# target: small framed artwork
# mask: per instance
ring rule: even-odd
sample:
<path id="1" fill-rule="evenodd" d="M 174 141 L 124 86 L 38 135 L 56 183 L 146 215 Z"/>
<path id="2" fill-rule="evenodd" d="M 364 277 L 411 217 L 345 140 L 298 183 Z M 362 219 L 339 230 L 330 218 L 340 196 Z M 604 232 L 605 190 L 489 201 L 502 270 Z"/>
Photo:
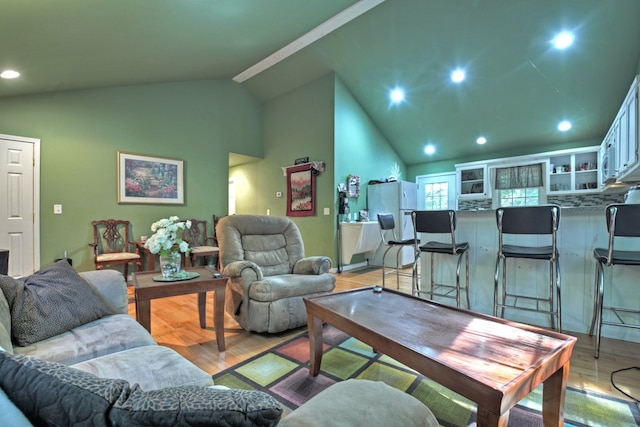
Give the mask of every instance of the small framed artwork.
<path id="1" fill-rule="evenodd" d="M 298 217 L 305 216 L 315 216 L 315 176 L 312 172 L 311 164 L 296 166 L 287 168 L 287 216 L 294 216 Z"/>
<path id="2" fill-rule="evenodd" d="M 122 204 L 184 204 L 184 175 L 183 160 L 121 152 L 117 152 L 117 203 Z"/>

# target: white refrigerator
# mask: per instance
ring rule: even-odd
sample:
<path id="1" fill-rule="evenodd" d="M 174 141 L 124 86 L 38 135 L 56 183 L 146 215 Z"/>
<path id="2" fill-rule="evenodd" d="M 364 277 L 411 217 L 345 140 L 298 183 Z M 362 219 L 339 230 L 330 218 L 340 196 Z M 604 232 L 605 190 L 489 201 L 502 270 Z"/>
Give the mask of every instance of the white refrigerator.
<path id="1" fill-rule="evenodd" d="M 408 239 L 414 237 L 414 233 L 411 215 L 411 212 L 417 209 L 417 203 L 418 185 L 415 183 L 403 181 L 392 182 L 368 185 L 367 190 L 367 204 L 370 220 L 377 221 L 377 214 L 382 213 L 390 213 L 394 215 L 395 223 L 396 227 L 395 232 L 398 239 Z M 400 264 L 404 266 L 412 264 L 414 260 L 414 248 L 406 247 L 401 250 L 400 259 Z M 382 242 L 373 258 L 369 260 L 369 265 L 382 266 L 382 260 L 384 252 L 386 248 Z M 385 266 L 395 267 L 396 259 L 395 253 L 398 249 L 391 249 L 387 255 L 385 262 Z"/>

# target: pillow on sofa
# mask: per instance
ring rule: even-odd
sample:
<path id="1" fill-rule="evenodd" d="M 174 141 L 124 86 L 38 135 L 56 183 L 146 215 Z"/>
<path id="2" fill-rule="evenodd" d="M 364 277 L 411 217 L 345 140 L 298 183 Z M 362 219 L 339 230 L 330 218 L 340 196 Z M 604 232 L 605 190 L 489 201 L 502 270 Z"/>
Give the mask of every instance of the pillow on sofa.
<path id="1" fill-rule="evenodd" d="M 11 312 L 11 332 L 14 342 L 20 346 L 25 346 L 62 333 L 110 314 L 111 311 L 89 285 L 64 259 L 43 268 L 31 276 L 17 280 L 9 276 L 0 276 L 0 288 L 4 294 Z"/>
<path id="2" fill-rule="evenodd" d="M 178 425 L 189 426 L 273 426 L 277 424 L 283 411 L 280 405 L 273 397 L 259 391 L 239 390 L 222 390 L 193 386 L 177 387 L 145 392 L 136 385 L 130 387 L 127 381 L 100 378 L 88 373 L 60 364 L 26 356 L 0 353 L 0 386 L 14 403 L 34 425 L 85 425 L 98 426 L 119 425 L 172 426 Z"/>

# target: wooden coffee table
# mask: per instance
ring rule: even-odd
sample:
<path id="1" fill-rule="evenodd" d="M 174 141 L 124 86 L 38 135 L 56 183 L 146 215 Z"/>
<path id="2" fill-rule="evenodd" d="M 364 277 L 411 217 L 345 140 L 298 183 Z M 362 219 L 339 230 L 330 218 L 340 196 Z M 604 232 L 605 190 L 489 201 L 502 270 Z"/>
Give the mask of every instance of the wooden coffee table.
<path id="1" fill-rule="evenodd" d="M 564 418 L 564 401 L 572 351 L 576 341 L 575 337 L 425 300 L 385 288 L 381 293 L 376 293 L 369 287 L 331 294 L 305 298 L 310 341 L 310 372 L 313 377 L 319 374 L 322 355 L 322 323 L 328 323 L 461 395 L 477 403 L 477 426 L 507 426 L 510 409 L 543 382 L 543 420 L 545 426 L 562 426 Z"/>
<path id="2" fill-rule="evenodd" d="M 225 351 L 224 330 L 224 306 L 227 278 L 223 276 L 219 278 L 212 277 L 218 271 L 202 267 L 194 267 L 184 269 L 190 272 L 197 272 L 199 277 L 187 280 L 170 282 L 154 281 L 152 277 L 161 275 L 160 271 L 144 272 L 137 272 L 133 274 L 133 279 L 135 291 L 136 311 L 136 316 L 139 323 L 151 332 L 150 308 L 152 299 L 196 293 L 198 294 L 198 309 L 201 328 L 206 328 L 206 292 L 214 291 L 214 324 L 217 343 L 219 351 Z"/>

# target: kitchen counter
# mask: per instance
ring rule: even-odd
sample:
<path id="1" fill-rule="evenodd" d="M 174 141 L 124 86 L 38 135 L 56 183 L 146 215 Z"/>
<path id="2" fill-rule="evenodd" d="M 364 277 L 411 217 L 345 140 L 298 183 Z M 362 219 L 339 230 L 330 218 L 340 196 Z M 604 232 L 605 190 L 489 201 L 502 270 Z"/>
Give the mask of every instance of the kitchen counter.
<path id="1" fill-rule="evenodd" d="M 592 254 L 595 247 L 607 247 L 608 243 L 604 207 L 562 207 L 558 238 L 561 282 L 562 320 L 564 330 L 585 333 L 589 332 L 593 310 L 595 271 L 595 262 Z M 498 237 L 494 210 L 457 211 L 457 242 L 469 241 L 470 247 L 470 288 L 471 309 L 488 314 L 493 314 L 494 277 Z M 517 259 L 514 263 L 510 261 L 507 280 L 518 292 L 531 293 L 530 288 L 535 287 L 538 293 L 545 292 L 548 285 L 548 263 Z M 634 301 L 636 307 L 640 304 L 637 289 L 639 267 L 615 266 L 613 278 L 616 282 L 615 292 L 605 285 L 605 299 L 612 298 L 618 303 L 628 299 Z M 507 309 L 507 319 L 529 323 L 545 327 L 549 327 L 549 315 Z M 603 336 L 631 341 L 640 342 L 640 330 L 604 325 Z M 455 263 L 449 259 L 443 260 L 436 270 L 436 281 L 455 282 Z M 421 286 L 428 286 L 430 265 L 428 255 L 421 256 Z M 532 245 L 544 245 L 549 240 L 543 236 L 517 236 L 518 243 Z M 621 242 L 620 249 L 633 249 L 633 242 Z M 612 283 L 611 272 L 609 268 L 605 272 L 605 284 Z M 442 236 L 442 240 L 447 241 L 448 236 Z M 451 300 L 441 299 L 448 304 Z"/>

